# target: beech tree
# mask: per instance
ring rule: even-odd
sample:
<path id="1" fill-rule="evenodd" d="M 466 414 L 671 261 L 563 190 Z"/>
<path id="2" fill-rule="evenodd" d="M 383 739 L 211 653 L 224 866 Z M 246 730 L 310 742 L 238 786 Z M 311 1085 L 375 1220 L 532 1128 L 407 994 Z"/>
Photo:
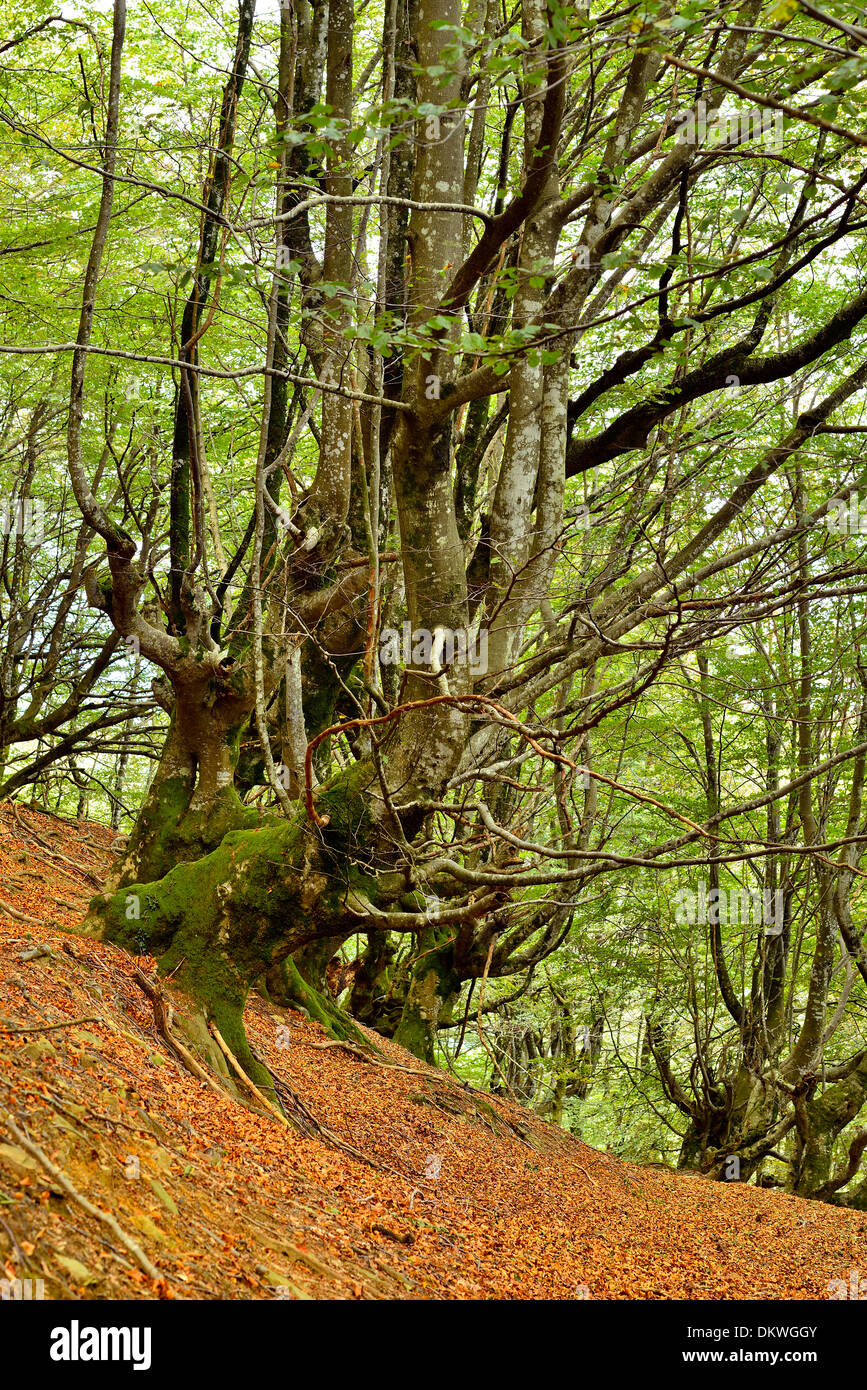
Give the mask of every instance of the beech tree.
<path id="1" fill-rule="evenodd" d="M 355 1025 L 324 989 L 326 966 L 348 942 L 356 954 L 350 1011 L 431 1061 L 440 1037 L 521 997 L 587 928 L 589 903 L 619 903 L 631 884 L 670 898 L 699 869 L 718 893 L 739 864 L 756 893 L 783 893 L 783 931 L 734 944 L 716 919 L 691 923 L 683 959 L 706 947 L 711 965 L 680 1002 L 693 1034 L 687 1081 L 678 1071 L 662 1002 L 672 989 L 643 979 L 643 1057 L 681 1127 L 681 1160 L 720 1176 L 733 1153 L 748 1176 L 785 1143 L 793 1188 L 829 1199 L 853 1182 L 865 1143 L 849 1129 L 866 1096 L 865 1047 L 832 986 L 844 957 L 849 1000 L 867 981 L 858 912 L 867 724 L 860 681 L 865 567 L 858 508 L 867 477 L 857 447 L 864 428 L 865 28 L 834 6 L 795 3 L 561 5 L 555 0 L 389 0 L 367 8 L 336 0 L 219 4 L 203 29 L 173 3 L 134 17 L 121 1 L 71 21 L 41 11 L 10 40 L 0 123 L 37 185 L 67 190 L 88 212 L 47 239 L 62 246 L 53 282 L 32 284 L 25 250 L 2 349 L 34 395 L 40 371 L 65 380 L 66 472 L 82 525 L 71 578 L 100 620 L 101 656 L 153 670 L 153 696 L 168 721 L 158 767 L 108 891 L 93 902 L 84 930 L 151 956 L 198 1000 L 255 1081 L 269 1082 L 245 1041 L 241 1012 L 251 989 L 303 1005 L 342 1037 Z M 693 782 L 651 772 L 653 741 L 636 753 L 630 730 L 678 679 L 691 690 L 672 701 Z M 559 1021 L 542 1049 L 565 1062 L 539 1102 L 559 1119 L 567 1096 L 591 1085 L 559 983 L 546 997 Z M 752 710 L 765 741 L 755 764 L 725 754 L 717 710 Z M 742 640 L 764 653 L 760 700 L 718 666 L 719 642 Z M 833 699 L 813 649 L 830 653 L 846 633 Z M 724 1037 L 701 1013 L 714 995 L 732 1025 Z M 61 74 L 53 101 L 37 99 L 44 66 Z M 40 240 L 30 224 L 16 228 L 20 249 Z"/>

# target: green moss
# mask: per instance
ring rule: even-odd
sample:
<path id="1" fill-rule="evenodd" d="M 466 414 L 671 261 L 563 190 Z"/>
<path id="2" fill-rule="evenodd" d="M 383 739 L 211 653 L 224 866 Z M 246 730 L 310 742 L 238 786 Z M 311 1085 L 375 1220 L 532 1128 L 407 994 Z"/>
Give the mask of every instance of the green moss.
<path id="1" fill-rule="evenodd" d="M 418 1012 L 406 1010 L 394 1035 L 394 1041 L 421 1060 L 433 1065 L 434 1059 L 434 1046 L 431 1026 Z"/>
<path id="2" fill-rule="evenodd" d="M 431 1064 L 435 1062 L 435 1040 L 438 1023 L 449 1017 L 449 1012 L 460 992 L 462 982 L 455 973 L 453 961 L 453 936 L 449 930 L 438 929 L 421 933 L 418 940 L 418 959 L 413 969 L 401 1019 L 394 1035 L 394 1040 L 421 1059 Z"/>
<path id="3" fill-rule="evenodd" d="M 284 1007 L 294 1004 L 304 1009 L 311 1018 L 320 1023 L 333 1038 L 343 1041 L 351 1041 L 370 1051 L 371 1044 L 366 1036 L 343 1010 L 323 992 L 316 989 L 305 980 L 291 957 L 287 957 L 270 977 L 278 982 L 273 987 L 274 998 Z"/>
<path id="4" fill-rule="evenodd" d="M 230 829 L 209 854 L 177 863 L 159 880 L 128 884 L 97 904 L 103 924 L 101 935 L 133 953 L 155 955 L 161 973 L 194 996 L 255 1080 L 256 1065 L 245 1043 L 242 1018 L 247 993 L 264 977 L 279 982 L 278 1000 L 298 1002 L 333 1035 L 369 1047 L 365 1036 L 335 1003 L 305 980 L 291 959 L 292 951 L 324 937 L 347 934 L 355 922 L 346 909 L 346 894 L 351 887 L 376 900 L 377 880 L 351 862 L 358 831 L 368 823 L 362 791 L 370 782 L 370 768 L 353 767 L 325 789 L 321 804 L 332 818 L 324 833 L 310 823 L 302 808 L 293 821 L 276 814 L 265 819 L 254 812 L 255 827 Z"/>
<path id="5" fill-rule="evenodd" d="M 230 831 L 255 825 L 260 817 L 254 808 L 244 807 L 233 785 L 224 787 L 208 806 L 193 811 L 189 811 L 190 783 L 185 777 L 168 778 L 154 789 L 138 820 L 129 848 L 129 854 L 139 880 L 157 880 L 179 861 L 191 861 L 215 849 Z"/>

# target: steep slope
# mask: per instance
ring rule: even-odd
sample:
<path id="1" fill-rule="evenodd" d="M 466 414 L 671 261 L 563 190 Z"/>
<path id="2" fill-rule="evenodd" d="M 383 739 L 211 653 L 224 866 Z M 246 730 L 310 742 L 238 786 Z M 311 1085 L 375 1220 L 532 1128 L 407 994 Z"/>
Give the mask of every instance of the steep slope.
<path id="1" fill-rule="evenodd" d="M 254 1048 L 278 1078 L 290 1125 L 204 1065 L 211 1084 L 193 1075 L 155 1023 L 152 962 L 68 935 L 109 858 L 110 833 L 94 825 L 76 825 L 8 803 L 0 808 L 0 1180 L 0 1263 L 7 1279 L 42 1279 L 48 1298 L 641 1298 L 828 1298 L 828 1281 L 867 1267 L 867 1217 L 737 1185 L 722 1185 L 628 1164 L 587 1147 L 518 1106 L 476 1091 L 380 1039 L 376 1061 L 332 1043 L 305 1016 L 254 1000 L 245 1021 Z M 183 997 L 169 987 L 162 1002 L 177 1011 L 169 1036 L 195 1055 Z"/>

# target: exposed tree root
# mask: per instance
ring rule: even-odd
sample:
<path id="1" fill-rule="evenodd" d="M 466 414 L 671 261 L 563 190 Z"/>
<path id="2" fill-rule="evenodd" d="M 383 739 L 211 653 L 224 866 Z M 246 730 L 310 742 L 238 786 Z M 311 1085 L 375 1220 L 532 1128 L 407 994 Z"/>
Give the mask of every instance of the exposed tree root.
<path id="1" fill-rule="evenodd" d="M 289 1122 L 284 1114 L 273 1105 L 245 1072 L 237 1059 L 222 1037 L 215 1023 L 211 1023 L 210 1028 L 211 1033 L 230 1065 L 241 1081 L 272 1117 L 277 1119 L 283 1126 L 290 1127 Z"/>
<path id="2" fill-rule="evenodd" d="M 172 1007 L 158 983 L 148 979 L 137 966 L 133 978 L 153 1004 L 154 1019 L 158 1034 L 162 1037 L 172 1052 L 192 1074 L 218 1093 L 223 1094 L 223 1089 L 172 1032 Z"/>
<path id="3" fill-rule="evenodd" d="M 290 956 L 269 972 L 267 982 L 269 996 L 272 1002 L 283 1007 L 297 1006 L 305 1011 L 309 1017 L 321 1024 L 335 1044 L 346 1044 L 349 1050 L 372 1052 L 378 1051 L 350 1016 L 335 1003 L 306 981 Z"/>

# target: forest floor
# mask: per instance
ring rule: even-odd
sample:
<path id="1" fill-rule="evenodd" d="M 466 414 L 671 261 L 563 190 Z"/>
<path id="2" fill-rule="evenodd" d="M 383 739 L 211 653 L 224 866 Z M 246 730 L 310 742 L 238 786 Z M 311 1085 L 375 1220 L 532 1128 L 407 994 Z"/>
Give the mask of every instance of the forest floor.
<path id="1" fill-rule="evenodd" d="M 300 1130 L 189 1073 L 156 1029 L 153 1004 L 135 979 L 136 962 L 116 948 L 69 935 L 110 862 L 112 832 L 8 803 L 0 803 L 0 1278 L 44 1279 L 45 1297 L 106 1299 L 195 1298 L 826 1299 L 828 1281 L 867 1267 L 867 1215 L 734 1184 L 721 1184 L 628 1163 L 587 1146 L 514 1103 L 479 1092 L 377 1037 L 382 1059 L 374 1062 L 327 1041 L 319 1025 L 254 998 L 245 1021 L 252 1047 L 293 1092 Z M 177 1016 L 185 1012 L 184 996 L 167 989 Z M 78 1199 L 115 1218 L 113 1229 Z M 137 965 L 152 979 L 155 962 L 140 958 Z"/>

